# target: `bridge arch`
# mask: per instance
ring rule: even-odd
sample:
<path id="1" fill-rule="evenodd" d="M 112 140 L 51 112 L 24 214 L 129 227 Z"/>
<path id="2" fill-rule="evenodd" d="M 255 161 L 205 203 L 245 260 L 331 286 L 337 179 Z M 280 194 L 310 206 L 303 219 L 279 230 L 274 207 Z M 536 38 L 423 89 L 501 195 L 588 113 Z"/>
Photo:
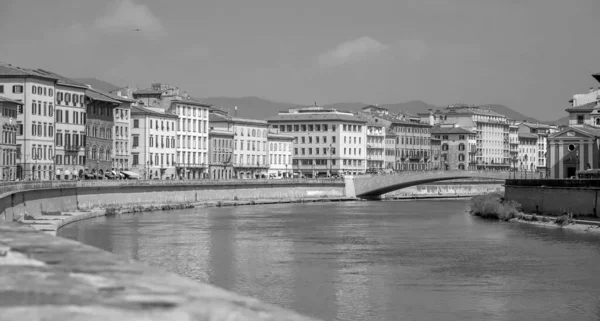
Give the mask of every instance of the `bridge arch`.
<path id="1" fill-rule="evenodd" d="M 458 179 L 477 178 L 503 180 L 510 178 L 510 172 L 506 171 L 463 171 L 432 171 L 410 172 L 405 172 L 389 175 L 366 175 L 362 176 L 346 177 L 346 195 L 349 197 L 355 197 L 371 199 L 378 198 L 382 195 L 396 190 L 412 186 L 441 181 Z"/>

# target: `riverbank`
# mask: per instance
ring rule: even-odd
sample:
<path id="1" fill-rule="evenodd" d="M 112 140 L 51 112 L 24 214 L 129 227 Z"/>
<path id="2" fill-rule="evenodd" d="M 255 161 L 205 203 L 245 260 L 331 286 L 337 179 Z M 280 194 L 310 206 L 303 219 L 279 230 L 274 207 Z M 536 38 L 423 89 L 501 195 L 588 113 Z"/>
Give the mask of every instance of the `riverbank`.
<path id="1" fill-rule="evenodd" d="M 332 202 L 360 201 L 356 198 L 334 197 L 330 198 L 326 197 L 320 197 L 318 198 L 280 199 L 234 200 L 205 201 L 189 203 L 148 205 L 126 206 L 119 208 L 102 208 L 92 209 L 88 211 L 75 211 L 63 212 L 55 214 L 44 214 L 36 216 L 30 216 L 26 214 L 18 217 L 16 221 L 22 224 L 30 226 L 36 230 L 55 236 L 60 228 L 68 224 L 86 219 L 107 216 L 133 213 L 157 211 L 164 211 L 200 207 L 215 207 L 238 206 L 299 203 Z"/>
<path id="2" fill-rule="evenodd" d="M 529 224 L 539 226 L 551 228 L 561 228 L 581 232 L 585 232 L 596 233 L 600 234 L 600 221 L 580 220 L 573 220 L 569 223 L 562 225 L 555 222 L 560 217 L 542 216 L 534 214 L 524 214 L 524 212 L 521 216 L 512 219 L 507 222 L 513 222 Z"/>

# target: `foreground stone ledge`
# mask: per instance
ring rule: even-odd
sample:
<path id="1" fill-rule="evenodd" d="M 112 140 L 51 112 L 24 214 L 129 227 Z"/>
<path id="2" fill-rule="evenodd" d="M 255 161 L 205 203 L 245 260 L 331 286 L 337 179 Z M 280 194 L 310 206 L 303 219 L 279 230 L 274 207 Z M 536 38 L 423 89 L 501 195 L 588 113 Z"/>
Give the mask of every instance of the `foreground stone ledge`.
<path id="1" fill-rule="evenodd" d="M 42 233 L 28 226 L 11 222 L 0 222 L 0 320 L 191 320 L 315 320 L 284 309 L 205 284 L 200 283 L 144 265 L 84 244 Z"/>

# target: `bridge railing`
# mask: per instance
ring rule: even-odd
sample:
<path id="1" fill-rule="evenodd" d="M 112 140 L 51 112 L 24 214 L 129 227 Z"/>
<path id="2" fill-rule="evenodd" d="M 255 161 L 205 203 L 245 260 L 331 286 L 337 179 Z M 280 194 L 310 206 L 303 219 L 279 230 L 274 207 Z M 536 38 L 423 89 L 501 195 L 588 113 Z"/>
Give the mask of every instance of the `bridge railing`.
<path id="1" fill-rule="evenodd" d="M 289 179 L 237 179 L 219 180 L 213 179 L 191 180 L 89 180 L 67 181 L 32 181 L 4 182 L 0 183 L 0 194 L 18 191 L 38 189 L 63 188 L 94 187 L 142 186 L 199 186 L 222 185 L 278 185 L 301 184 L 333 184 L 331 183 L 343 184 L 343 179 L 309 179 L 291 178 Z"/>
<path id="2" fill-rule="evenodd" d="M 508 178 L 513 176 L 513 171 L 482 170 L 481 170 L 424 170 L 420 171 L 401 171 L 388 173 L 374 174 L 367 174 L 356 176 L 361 177 L 394 176 L 413 176 L 419 174 L 434 174 L 432 175 L 456 174 L 456 176 L 474 176 L 478 175 L 485 176 L 487 175 L 492 176 L 496 176 L 499 174 L 504 175 Z M 529 172 L 530 177 L 533 172 Z"/>

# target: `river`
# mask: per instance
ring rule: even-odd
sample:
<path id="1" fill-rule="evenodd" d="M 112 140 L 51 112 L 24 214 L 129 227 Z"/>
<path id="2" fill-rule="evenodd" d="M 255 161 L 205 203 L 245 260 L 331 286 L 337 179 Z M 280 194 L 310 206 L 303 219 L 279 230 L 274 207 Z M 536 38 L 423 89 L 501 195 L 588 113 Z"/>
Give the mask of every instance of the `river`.
<path id="1" fill-rule="evenodd" d="M 485 221 L 467 214 L 468 200 L 445 200 L 441 201 L 414 201 L 315 203 L 190 209 L 186 210 L 142 213 L 87 220 L 65 226 L 58 234 L 189 277 L 325 320 L 570 320 L 599 320 L 600 313 L 600 236 L 571 231 L 523 224 Z"/>

